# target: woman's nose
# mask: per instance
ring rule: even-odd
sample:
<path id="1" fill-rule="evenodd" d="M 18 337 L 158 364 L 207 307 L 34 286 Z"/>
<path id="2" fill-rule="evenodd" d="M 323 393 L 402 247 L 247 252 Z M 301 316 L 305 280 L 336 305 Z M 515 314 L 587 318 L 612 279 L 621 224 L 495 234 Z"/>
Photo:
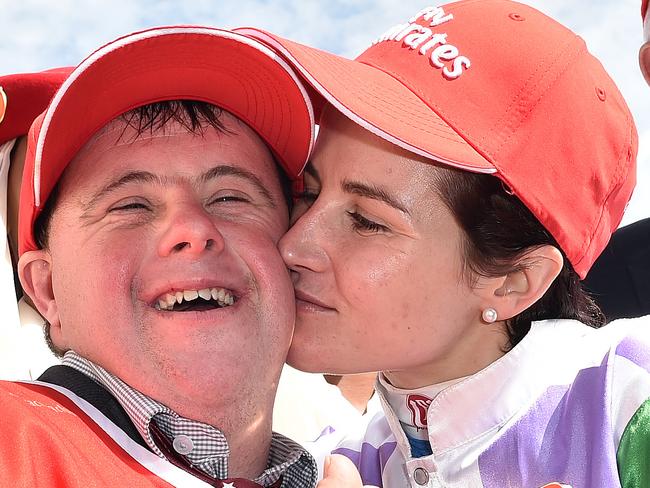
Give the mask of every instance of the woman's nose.
<path id="1" fill-rule="evenodd" d="M 296 221 L 288 231 L 281 239 L 279 243 L 280 253 L 288 268 L 294 271 L 299 271 L 305 269 L 317 272 L 323 271 L 327 264 L 327 255 L 323 247 L 325 236 L 325 227 L 322 216 L 317 213 L 312 207 Z"/>

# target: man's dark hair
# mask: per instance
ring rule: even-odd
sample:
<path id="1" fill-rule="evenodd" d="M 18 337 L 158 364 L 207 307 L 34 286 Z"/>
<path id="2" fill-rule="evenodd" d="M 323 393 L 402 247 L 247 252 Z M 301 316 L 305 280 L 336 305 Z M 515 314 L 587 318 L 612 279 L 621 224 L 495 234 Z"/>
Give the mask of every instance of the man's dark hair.
<path id="1" fill-rule="evenodd" d="M 190 133 L 201 137 L 210 128 L 222 133 L 230 133 L 221 120 L 222 109 L 214 105 L 204 102 L 189 100 L 172 100 L 159 102 L 142 106 L 120 115 L 120 119 L 126 123 L 124 131 L 130 127 L 135 130 L 135 134 L 129 142 L 135 142 L 140 136 L 154 134 L 164 129 L 171 123 L 178 123 Z M 53 189 L 34 225 L 34 233 L 36 242 L 39 248 L 46 249 L 48 244 L 48 234 L 52 216 L 57 205 L 59 194 L 59 182 Z M 277 173 L 289 212 L 292 206 L 291 181 L 272 154 L 276 163 Z M 56 356 L 61 357 L 66 351 L 57 348 L 51 340 L 50 331 L 50 324 L 46 323 L 44 331 L 47 345 Z M 124 136 L 123 132 L 118 141 Z"/>
<path id="2" fill-rule="evenodd" d="M 527 251 L 545 245 L 552 245 L 562 252 L 564 264 L 558 276 L 540 300 L 518 315 L 506 321 L 510 349 L 514 347 L 528 332 L 533 321 L 549 319 L 575 319 L 593 327 L 603 326 L 605 318 L 589 294 L 584 291 L 579 277 L 555 240 L 530 211 L 516 196 L 507 190 L 497 177 L 446 168 L 437 168 L 435 180 L 435 186 L 445 204 L 451 211 L 464 233 L 463 254 L 466 276 L 470 279 L 480 276 L 493 277 L 524 269 L 528 265 L 522 258 Z"/>

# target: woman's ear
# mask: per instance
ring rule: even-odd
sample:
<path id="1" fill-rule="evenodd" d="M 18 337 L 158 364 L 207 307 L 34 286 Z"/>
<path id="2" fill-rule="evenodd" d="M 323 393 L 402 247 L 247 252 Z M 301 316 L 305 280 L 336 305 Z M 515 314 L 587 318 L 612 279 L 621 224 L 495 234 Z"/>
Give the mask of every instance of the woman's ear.
<path id="1" fill-rule="evenodd" d="M 51 258 L 48 251 L 42 249 L 34 251 L 27 251 L 19 258 L 18 265 L 18 272 L 20 281 L 24 291 L 30 298 L 39 312 L 50 325 L 50 332 L 53 338 L 60 336 L 60 331 L 61 327 L 56 300 L 54 296 L 52 284 L 52 273 Z"/>
<path id="2" fill-rule="evenodd" d="M 562 269 L 564 261 L 561 253 L 555 246 L 545 245 L 527 251 L 518 262 L 520 270 L 511 272 L 504 276 L 480 279 L 481 297 L 485 308 L 496 309 L 498 320 L 507 320 L 519 314 L 537 302 L 547 291 Z"/>

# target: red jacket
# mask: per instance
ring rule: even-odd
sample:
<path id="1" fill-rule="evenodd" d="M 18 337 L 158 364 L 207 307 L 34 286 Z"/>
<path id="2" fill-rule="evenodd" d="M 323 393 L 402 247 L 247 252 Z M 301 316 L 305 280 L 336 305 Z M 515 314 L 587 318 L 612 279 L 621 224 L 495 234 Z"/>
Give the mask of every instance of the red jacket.
<path id="1" fill-rule="evenodd" d="M 65 388 L 44 383 L 25 383 L 0 381 L 0 417 L 3 423 L 0 432 L 0 486 L 16 488 L 63 487 L 70 488 L 115 487 L 141 487 L 210 486 L 135 443 L 128 435 L 94 407 Z"/>

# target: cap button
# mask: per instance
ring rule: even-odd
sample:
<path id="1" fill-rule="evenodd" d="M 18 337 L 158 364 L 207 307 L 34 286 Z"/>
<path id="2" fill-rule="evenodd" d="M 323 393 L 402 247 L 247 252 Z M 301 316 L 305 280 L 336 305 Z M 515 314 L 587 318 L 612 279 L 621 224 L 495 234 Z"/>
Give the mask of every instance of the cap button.
<path id="1" fill-rule="evenodd" d="M 510 19 L 517 21 L 524 21 L 525 19 L 525 17 L 517 13 L 510 13 L 509 16 Z"/>
<path id="2" fill-rule="evenodd" d="M 194 446 L 193 442 L 189 436 L 183 435 L 179 435 L 174 438 L 172 445 L 175 451 L 182 455 L 186 455 L 193 451 Z"/>

